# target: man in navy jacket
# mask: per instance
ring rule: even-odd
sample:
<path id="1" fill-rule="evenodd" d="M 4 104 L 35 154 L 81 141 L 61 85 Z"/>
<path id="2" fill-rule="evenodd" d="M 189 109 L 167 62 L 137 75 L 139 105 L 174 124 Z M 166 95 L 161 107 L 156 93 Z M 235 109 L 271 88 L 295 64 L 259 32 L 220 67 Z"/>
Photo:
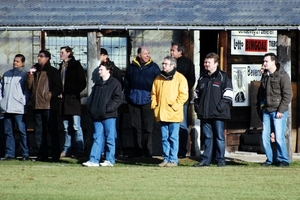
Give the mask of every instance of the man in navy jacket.
<path id="1" fill-rule="evenodd" d="M 131 119 L 131 123 L 134 135 L 135 145 L 135 156 L 140 157 L 138 156 L 152 157 L 152 135 L 154 120 L 154 115 L 151 109 L 151 93 L 152 85 L 154 80 L 160 73 L 160 69 L 158 65 L 152 61 L 152 59 L 150 56 L 150 52 L 148 48 L 143 46 L 138 49 L 138 55 L 127 68 L 124 81 L 124 94 L 129 108 L 129 112 Z"/>

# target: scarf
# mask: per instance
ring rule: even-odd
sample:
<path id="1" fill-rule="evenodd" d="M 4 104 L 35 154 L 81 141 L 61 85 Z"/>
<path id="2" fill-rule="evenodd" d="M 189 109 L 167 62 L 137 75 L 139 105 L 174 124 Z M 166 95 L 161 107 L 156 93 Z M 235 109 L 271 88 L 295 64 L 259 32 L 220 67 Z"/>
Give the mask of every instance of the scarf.
<path id="1" fill-rule="evenodd" d="M 176 68 L 175 68 L 169 72 L 161 71 L 160 77 L 161 75 L 164 79 L 168 80 L 172 80 L 174 75 L 176 71 Z"/>
<path id="2" fill-rule="evenodd" d="M 63 89 L 64 90 L 65 77 L 67 68 L 68 66 L 68 62 L 63 62 L 62 64 L 61 77 L 62 81 Z"/>

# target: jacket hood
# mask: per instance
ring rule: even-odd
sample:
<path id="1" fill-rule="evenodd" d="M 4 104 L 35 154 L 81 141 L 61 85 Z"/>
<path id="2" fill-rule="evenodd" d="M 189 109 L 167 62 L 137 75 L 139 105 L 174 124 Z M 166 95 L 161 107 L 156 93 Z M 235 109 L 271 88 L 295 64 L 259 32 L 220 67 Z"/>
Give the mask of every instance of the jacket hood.
<path id="1" fill-rule="evenodd" d="M 262 74 L 263 77 L 268 76 L 272 76 L 279 73 L 285 73 L 285 69 L 284 71 L 283 66 L 282 68 L 278 62 L 276 65 L 276 69 L 274 73 L 272 74 L 270 74 L 268 70 L 264 70 L 266 71 Z"/>
<path id="2" fill-rule="evenodd" d="M 137 65 L 135 66 L 141 67 L 142 66 L 140 60 L 140 59 L 138 56 L 133 59 L 132 64 Z M 154 61 L 152 59 L 151 56 L 148 62 L 144 64 L 144 66 L 148 65 Z"/>
<path id="3" fill-rule="evenodd" d="M 13 71 L 16 72 L 21 72 L 25 70 L 25 67 L 24 66 L 20 68 L 17 68 L 13 67 Z"/>
<path id="4" fill-rule="evenodd" d="M 104 84 L 109 84 L 110 83 L 112 78 L 113 78 L 112 74 L 110 74 L 110 77 L 106 80 Z M 97 85 L 102 85 L 103 83 L 102 77 L 100 77 L 100 79 L 94 84 Z"/>

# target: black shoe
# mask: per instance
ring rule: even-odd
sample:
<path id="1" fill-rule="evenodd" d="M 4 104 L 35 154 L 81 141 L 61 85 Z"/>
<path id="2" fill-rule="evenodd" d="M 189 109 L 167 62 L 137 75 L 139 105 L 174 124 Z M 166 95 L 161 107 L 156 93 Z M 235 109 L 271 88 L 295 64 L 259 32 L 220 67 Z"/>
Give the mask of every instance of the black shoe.
<path id="1" fill-rule="evenodd" d="M 204 163 L 199 162 L 199 163 L 192 165 L 195 167 L 205 167 L 210 166 Z"/>
<path id="2" fill-rule="evenodd" d="M 221 163 L 217 163 L 218 168 L 219 167 L 223 167 L 226 166 L 226 163 L 224 162 L 219 162 Z"/>
<path id="3" fill-rule="evenodd" d="M 34 161 L 38 161 L 43 162 L 48 161 L 48 158 L 46 157 L 36 157 L 38 158 L 34 159 Z"/>
<path id="4" fill-rule="evenodd" d="M 1 157 L 1 161 L 8 161 L 15 160 L 15 158 L 11 157 L 7 157 L 9 156 L 2 158 Z"/>
<path id="5" fill-rule="evenodd" d="M 147 152 L 143 154 L 143 157 L 150 158 L 154 157 L 148 152 Z"/>
<path id="6" fill-rule="evenodd" d="M 136 158 L 140 158 L 144 156 L 142 152 L 138 153 L 134 153 L 133 157 Z"/>
<path id="7" fill-rule="evenodd" d="M 60 158 L 53 158 L 52 157 L 51 162 L 55 162 L 56 163 L 60 161 Z"/>
<path id="8" fill-rule="evenodd" d="M 80 159 L 85 157 L 84 152 L 78 152 L 75 157 L 76 159 Z"/>
<path id="9" fill-rule="evenodd" d="M 28 156 L 23 156 L 21 159 L 21 161 L 31 161 L 30 157 Z"/>
<path id="10" fill-rule="evenodd" d="M 154 157 L 150 154 L 145 155 L 144 157 L 148 158 L 152 158 Z"/>
<path id="11" fill-rule="evenodd" d="M 272 165 L 271 163 L 262 163 L 261 166 L 264 167 L 268 167 Z"/>
<path id="12" fill-rule="evenodd" d="M 282 161 L 284 162 L 280 162 L 278 165 L 278 167 L 289 167 L 291 165 L 289 163 Z"/>
<path id="13" fill-rule="evenodd" d="M 186 158 L 186 155 L 178 155 L 179 160 L 180 159 L 182 159 Z"/>

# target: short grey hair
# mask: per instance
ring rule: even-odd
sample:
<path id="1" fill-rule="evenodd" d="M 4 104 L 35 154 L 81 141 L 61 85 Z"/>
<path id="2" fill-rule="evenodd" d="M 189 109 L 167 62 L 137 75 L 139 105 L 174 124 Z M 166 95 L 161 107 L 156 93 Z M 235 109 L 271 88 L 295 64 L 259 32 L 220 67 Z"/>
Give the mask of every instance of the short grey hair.
<path id="1" fill-rule="evenodd" d="M 170 60 L 170 65 L 173 65 L 175 69 L 177 66 L 177 61 L 174 57 L 170 56 L 166 56 L 164 59 Z"/>

